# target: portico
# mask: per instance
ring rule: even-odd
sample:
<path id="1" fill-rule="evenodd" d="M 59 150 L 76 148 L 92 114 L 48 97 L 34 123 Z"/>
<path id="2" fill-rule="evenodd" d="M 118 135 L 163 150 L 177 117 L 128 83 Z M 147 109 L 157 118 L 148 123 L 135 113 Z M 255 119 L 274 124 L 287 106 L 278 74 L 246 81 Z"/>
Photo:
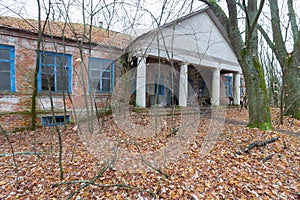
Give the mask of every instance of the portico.
<path id="1" fill-rule="evenodd" d="M 160 104 L 166 106 L 175 103 L 170 98 L 175 98 L 179 106 L 187 106 L 195 101 L 195 96 L 199 99 L 208 99 L 212 105 L 219 105 L 226 104 L 229 96 L 233 98 L 233 104 L 239 104 L 240 100 L 240 87 L 242 71 L 235 55 L 225 31 L 213 13 L 208 9 L 204 9 L 196 12 L 165 25 L 159 29 L 153 30 L 136 38 L 129 47 L 129 51 L 131 55 L 137 58 L 136 71 L 136 105 L 140 107 L 147 107 L 147 94 L 150 99 L 151 104 Z M 231 81 L 228 85 L 227 79 Z"/>

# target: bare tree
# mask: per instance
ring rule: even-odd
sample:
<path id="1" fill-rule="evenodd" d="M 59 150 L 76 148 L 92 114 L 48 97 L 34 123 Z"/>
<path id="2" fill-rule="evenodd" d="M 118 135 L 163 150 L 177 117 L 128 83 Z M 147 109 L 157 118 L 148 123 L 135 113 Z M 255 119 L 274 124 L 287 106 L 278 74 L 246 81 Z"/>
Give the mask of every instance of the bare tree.
<path id="1" fill-rule="evenodd" d="M 35 130 L 36 126 L 36 119 L 37 115 L 36 108 L 36 100 L 38 89 L 37 87 L 38 83 L 39 64 L 40 62 L 40 54 L 43 41 L 43 34 L 45 31 L 46 26 L 50 12 L 49 13 L 49 9 L 46 14 L 47 16 L 45 21 L 43 25 L 42 23 L 41 14 L 42 5 L 41 7 L 41 1 L 39 0 L 37 0 L 38 16 L 38 31 L 37 29 L 38 35 L 37 41 L 36 58 L 36 63 L 34 75 L 33 89 L 32 93 L 31 104 L 31 130 Z M 50 10 L 50 5 L 49 8 Z"/>
<path id="2" fill-rule="evenodd" d="M 260 42 L 259 55 L 261 61 L 266 75 L 266 79 L 268 92 L 268 97 L 270 101 L 270 105 L 276 107 L 280 107 L 280 99 L 282 84 L 282 76 L 280 67 L 275 57 L 275 56 L 265 43 L 265 41 L 260 38 Z"/>
<path id="3" fill-rule="evenodd" d="M 281 20 L 279 7 L 278 0 L 269 0 L 269 5 L 271 16 L 272 36 L 272 40 L 262 26 L 259 26 L 259 29 L 262 34 L 270 47 L 274 53 L 281 67 L 282 71 L 282 86 L 281 111 L 282 115 L 291 115 L 296 118 L 300 120 L 300 86 L 299 82 L 300 70 L 299 65 L 300 61 L 299 54 L 300 42 L 299 38 L 300 32 L 297 22 L 296 14 L 294 8 L 294 0 L 288 0 L 286 5 L 288 9 L 288 20 L 286 24 Z M 292 50 L 289 52 L 287 47 L 288 41 L 287 42 L 288 37 L 287 36 L 291 30 L 292 35 Z M 282 116 L 281 118 L 281 124 L 283 121 Z"/>
<path id="4" fill-rule="evenodd" d="M 199 0 L 204 2 L 213 10 L 225 27 L 237 56 L 245 78 L 246 92 L 248 98 L 249 110 L 249 122 L 248 126 L 252 127 L 256 127 L 267 130 L 272 128 L 268 97 L 263 68 L 258 57 L 258 46 L 257 23 L 265 1 L 261 0 L 259 4 L 259 8 L 257 8 L 257 0 L 242 1 L 242 4 L 244 12 L 246 28 L 244 34 L 239 29 L 238 3 L 234 0 L 226 0 L 229 16 L 227 17 L 221 7 L 213 0 Z M 246 37 L 243 39 L 243 35 Z"/>

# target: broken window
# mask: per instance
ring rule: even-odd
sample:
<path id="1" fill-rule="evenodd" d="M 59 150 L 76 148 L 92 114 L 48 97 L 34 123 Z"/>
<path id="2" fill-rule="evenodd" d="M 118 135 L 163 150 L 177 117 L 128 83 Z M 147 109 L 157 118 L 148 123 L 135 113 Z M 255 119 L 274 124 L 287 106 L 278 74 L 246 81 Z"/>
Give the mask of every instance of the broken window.
<path id="1" fill-rule="evenodd" d="M 40 79 L 39 87 L 40 85 L 39 91 L 67 92 L 67 91 L 71 92 L 71 64 L 70 66 L 71 61 L 71 57 L 70 55 L 62 54 L 47 52 L 42 52 L 40 55 L 41 59 L 40 68 L 40 74 L 39 81 Z"/>
<path id="2" fill-rule="evenodd" d="M 111 60 L 107 60 L 95 58 L 90 58 L 89 63 L 90 83 L 90 91 L 92 92 L 111 93 L 113 88 L 114 74 L 113 75 L 114 67 L 114 62 Z"/>
<path id="3" fill-rule="evenodd" d="M 15 86 L 15 78 L 14 59 L 14 47 L 10 46 L 2 45 L 0 45 L 0 86 L 0 90 L 9 91 L 16 91 Z"/>

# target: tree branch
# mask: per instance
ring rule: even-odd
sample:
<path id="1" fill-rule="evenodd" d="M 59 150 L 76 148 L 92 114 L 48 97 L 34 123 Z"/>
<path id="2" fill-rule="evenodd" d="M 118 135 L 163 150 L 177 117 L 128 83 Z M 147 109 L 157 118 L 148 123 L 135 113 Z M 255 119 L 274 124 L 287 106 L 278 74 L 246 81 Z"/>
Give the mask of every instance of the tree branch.
<path id="1" fill-rule="evenodd" d="M 136 146 L 141 157 L 142 162 L 152 169 L 163 175 L 167 178 L 169 178 L 169 174 L 168 176 L 167 174 L 163 172 L 159 169 L 153 166 L 148 162 L 144 159 L 143 155 L 137 143 L 135 141 L 134 144 Z"/>
<path id="2" fill-rule="evenodd" d="M 275 44 L 275 48 L 276 48 L 278 52 L 278 56 L 280 57 L 277 57 L 282 67 L 285 62 L 287 51 L 285 47 L 285 45 L 283 41 L 283 38 L 281 30 L 279 13 L 278 4 L 278 0 L 269 0 L 270 2 L 270 9 L 272 21 L 271 19 L 273 35 L 273 41 Z"/>
<path id="3" fill-rule="evenodd" d="M 242 1 L 242 6 L 239 7 L 243 7 L 244 13 L 245 11 L 246 19 L 246 24 L 249 29 L 250 25 L 250 21 L 248 12 L 247 7 L 245 1 L 245 0 Z M 237 4 L 240 4 L 238 1 Z"/>
<path id="4" fill-rule="evenodd" d="M 263 6 L 265 2 L 265 0 L 261 0 L 260 3 L 258 10 L 254 19 L 252 22 L 251 27 L 250 25 L 250 29 L 248 33 L 248 36 L 251 36 L 253 33 L 257 24 L 258 20 L 263 8 Z"/>
<path id="5" fill-rule="evenodd" d="M 260 147 L 265 146 L 278 140 L 279 140 L 279 137 L 275 137 L 264 141 L 260 141 L 251 143 L 244 149 L 241 151 L 236 152 L 237 155 L 241 155 L 243 153 L 249 153 L 250 151 L 251 150 L 256 147 Z"/>
<path id="6" fill-rule="evenodd" d="M 294 49 L 296 48 L 298 44 L 297 45 L 299 37 L 299 33 L 296 17 L 295 12 L 293 6 L 293 0 L 289 0 L 287 1 L 288 7 L 288 14 L 291 25 L 292 33 L 293 31 L 294 45 Z M 297 54 L 296 56 L 298 56 Z"/>
<path id="7" fill-rule="evenodd" d="M 272 50 L 276 55 L 277 49 L 276 51 L 276 47 L 270 38 L 267 33 L 262 27 L 260 24 L 257 24 L 257 27 L 260 32 L 266 41 L 268 45 Z"/>
<path id="8" fill-rule="evenodd" d="M 198 0 L 206 4 L 213 12 L 224 27 L 228 34 L 229 34 L 229 20 L 227 16 L 219 5 L 213 0 Z"/>

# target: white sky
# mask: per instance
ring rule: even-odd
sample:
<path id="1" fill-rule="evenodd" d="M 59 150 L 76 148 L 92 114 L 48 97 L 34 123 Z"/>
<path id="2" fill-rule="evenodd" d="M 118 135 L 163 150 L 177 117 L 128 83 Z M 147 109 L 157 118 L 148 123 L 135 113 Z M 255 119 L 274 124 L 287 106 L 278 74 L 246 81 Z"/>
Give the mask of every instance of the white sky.
<path id="1" fill-rule="evenodd" d="M 93 18 L 93 25 L 99 25 L 102 21 L 104 26 L 102 27 L 121 32 L 125 32 L 131 34 L 138 34 L 152 29 L 157 26 L 158 21 L 154 20 L 161 20 L 160 24 L 164 24 L 166 21 L 170 21 L 187 14 L 191 11 L 191 2 L 193 2 L 192 6 L 192 10 L 197 10 L 204 5 L 197 0 L 85 0 L 85 15 L 89 16 L 91 1 L 93 4 L 94 9 L 101 10 Z M 37 19 L 37 15 L 38 11 L 37 6 L 37 0 L 0 0 L 0 16 L 15 16 L 30 19 Z M 61 21 L 65 21 L 61 13 L 68 13 L 72 22 L 79 23 L 83 23 L 83 16 L 80 5 L 83 0 L 51 0 L 52 3 L 57 2 L 54 10 L 49 18 Z M 300 0 L 294 0 L 296 14 L 300 7 Z M 68 4 L 68 2 L 72 2 L 72 7 L 66 12 L 64 6 Z M 226 10 L 226 0 L 221 0 L 220 5 Z M 161 14 L 162 7 L 164 1 L 168 2 L 165 8 L 165 12 Z M 49 0 L 40 0 L 42 5 L 45 3 L 48 8 Z M 287 11 L 284 10 L 282 19 L 286 18 Z M 266 3 L 264 10 L 268 11 L 268 0 Z M 279 0 L 279 4 L 286 3 L 286 0 Z M 42 15 L 42 19 L 45 19 L 45 15 Z M 115 4 L 110 4 L 115 1 Z"/>
<path id="2" fill-rule="evenodd" d="M 110 29 L 122 32 L 132 28 L 130 25 L 133 25 L 134 29 L 147 29 L 149 30 L 157 26 L 155 20 L 159 20 L 160 16 L 162 16 L 161 24 L 163 24 L 167 21 L 173 20 L 180 16 L 188 14 L 191 8 L 190 6 L 193 1 L 192 10 L 196 10 L 203 6 L 203 4 L 197 0 L 167 0 L 167 5 L 163 14 L 160 13 L 163 5 L 163 0 L 102 0 L 98 1 L 94 0 L 93 5 L 94 9 L 100 9 L 100 13 L 94 16 L 94 25 L 103 22 L 105 28 L 109 27 Z M 12 16 L 21 17 L 29 19 L 37 19 L 38 13 L 37 4 L 37 0 L 0 0 L 0 16 Z M 73 6 L 68 12 L 72 22 L 79 23 L 83 23 L 83 17 L 80 4 L 81 4 L 81 0 L 72 0 Z M 64 11 L 58 11 L 56 7 L 56 10 L 51 17 L 52 20 L 54 15 L 56 19 L 64 21 L 59 13 L 67 13 Z M 71 0 L 51 0 L 52 3 L 56 1 L 60 9 L 64 9 L 64 5 L 60 2 L 66 3 Z M 85 9 L 90 10 L 90 0 L 86 0 Z M 47 8 L 49 0 L 39 0 L 46 2 Z M 84 12 L 88 16 L 89 11 Z M 109 3 L 115 2 L 114 6 Z M 46 17 L 43 14 L 43 19 Z M 183 3 L 186 5 L 182 7 Z M 107 7 L 109 8 L 102 8 Z"/>

